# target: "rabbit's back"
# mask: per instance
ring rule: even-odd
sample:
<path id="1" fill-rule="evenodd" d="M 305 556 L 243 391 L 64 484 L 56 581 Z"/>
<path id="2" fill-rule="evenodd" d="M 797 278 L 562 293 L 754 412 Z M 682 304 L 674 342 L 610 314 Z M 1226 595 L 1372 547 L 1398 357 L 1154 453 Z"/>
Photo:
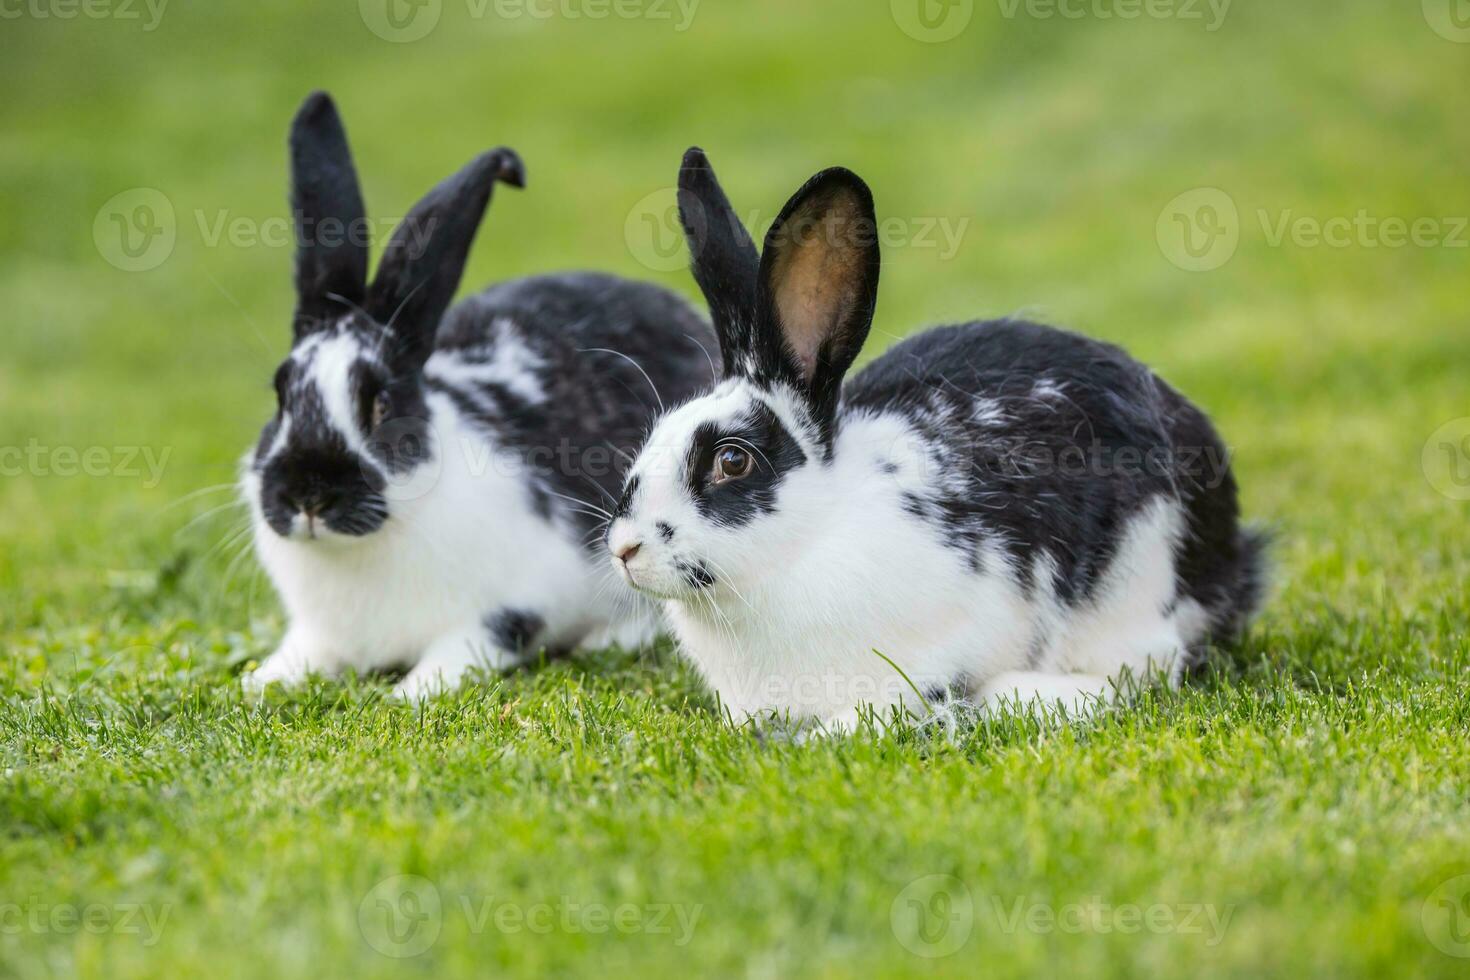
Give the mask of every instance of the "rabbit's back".
<path id="1" fill-rule="evenodd" d="M 1137 518 L 1158 501 L 1177 504 L 1184 524 L 1174 556 L 1177 599 L 1197 602 L 1207 613 L 1209 633 L 1228 634 L 1241 627 L 1259 601 L 1262 542 L 1240 526 L 1236 487 L 1225 445 L 1203 413 L 1145 366 L 1116 346 L 1029 322 L 1004 319 L 931 329 L 901 342 L 851 380 L 844 391 L 843 414 L 898 413 L 932 446 L 926 479 L 905 494 L 904 508 L 940 531 L 947 543 L 980 561 L 999 546 L 1029 592 L 1039 584 L 1065 605 L 1074 607 L 1094 601 Z"/>
<path id="2" fill-rule="evenodd" d="M 450 396 L 460 413 L 488 435 L 498 450 L 518 454 L 540 475 L 536 485 L 545 511 L 561 510 L 568 497 L 592 505 L 571 513 L 590 530 L 599 523 L 595 512 L 615 501 L 627 465 L 661 409 L 687 400 L 713 383 L 720 354 L 711 326 L 681 296 L 661 287 L 597 273 L 563 273 L 529 277 L 495 285 L 454 306 L 441 324 L 426 375 L 431 387 Z"/>

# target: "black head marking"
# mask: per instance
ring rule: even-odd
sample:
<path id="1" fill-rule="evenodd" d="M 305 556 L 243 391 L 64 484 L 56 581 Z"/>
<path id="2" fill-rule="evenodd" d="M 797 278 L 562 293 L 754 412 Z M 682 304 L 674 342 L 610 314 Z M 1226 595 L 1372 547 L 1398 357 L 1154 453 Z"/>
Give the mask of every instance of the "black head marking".
<path id="1" fill-rule="evenodd" d="M 776 414 L 765 403 L 756 403 L 744 417 L 733 424 L 706 423 L 696 428 L 685 463 L 687 488 L 700 514 L 720 526 L 744 526 L 758 516 L 775 510 L 778 491 L 787 474 L 805 464 L 807 455 Z M 738 446 L 750 454 L 753 461 L 751 473 L 742 479 L 719 485 L 713 485 L 711 477 L 717 450 L 726 445 Z"/>
<path id="2" fill-rule="evenodd" d="M 614 509 L 613 514 L 614 519 L 625 517 L 629 514 L 633 499 L 640 487 L 640 477 L 635 474 L 628 479 Z"/>
<path id="3" fill-rule="evenodd" d="M 297 516 L 304 512 L 317 516 L 328 529 L 344 535 L 363 536 L 377 531 L 387 519 L 388 511 L 381 480 L 350 451 L 335 432 L 329 428 L 302 429 L 306 434 L 296 439 L 293 414 L 292 438 L 285 450 L 257 465 L 261 475 L 261 507 L 267 523 L 279 534 L 288 535 Z M 299 404 L 308 405 L 313 400 L 307 396 Z"/>

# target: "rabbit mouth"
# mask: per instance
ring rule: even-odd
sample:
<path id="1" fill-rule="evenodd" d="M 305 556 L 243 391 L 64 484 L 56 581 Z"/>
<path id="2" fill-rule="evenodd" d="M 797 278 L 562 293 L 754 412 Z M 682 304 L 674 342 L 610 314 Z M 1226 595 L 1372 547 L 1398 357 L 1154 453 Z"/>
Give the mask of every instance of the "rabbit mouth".
<path id="1" fill-rule="evenodd" d="M 635 567 L 614 558 L 613 564 L 624 582 L 633 589 L 652 598 L 669 601 L 692 599 L 713 589 L 716 583 L 715 577 L 701 561 L 693 560 L 675 559 L 670 567 L 649 568 L 641 563 Z"/>
<path id="2" fill-rule="evenodd" d="M 359 541 L 373 534 L 378 527 L 368 527 L 361 521 L 342 523 L 316 515 L 298 513 L 291 518 L 289 524 L 284 530 L 277 528 L 277 532 L 285 539 L 296 543 L 313 546 L 325 546 Z"/>
<path id="3" fill-rule="evenodd" d="M 321 518 L 313 514 L 299 513 L 292 518 L 287 533 L 283 535 L 286 539 L 302 543 L 318 543 L 347 537 L 336 532 Z"/>
<path id="4" fill-rule="evenodd" d="M 329 507 L 307 506 L 281 500 L 271 501 L 262 506 L 262 517 L 276 534 L 287 541 L 308 545 L 331 542 L 351 542 L 370 536 L 382 528 L 389 516 L 385 503 L 375 494 L 355 501 L 339 503 Z"/>
<path id="5" fill-rule="evenodd" d="M 626 563 L 614 560 L 614 565 L 618 573 L 626 584 L 633 589 L 652 598 L 663 599 L 675 598 L 652 586 L 648 581 L 651 577 L 645 569 L 644 574 L 644 580 L 640 581 L 637 573 L 629 568 Z"/>
<path id="6" fill-rule="evenodd" d="M 641 594 L 657 600 L 674 600 L 684 597 L 674 586 L 674 582 L 664 580 L 665 577 L 646 567 L 635 569 L 630 568 L 627 563 L 614 559 L 613 564 L 622 580 L 630 587 Z"/>

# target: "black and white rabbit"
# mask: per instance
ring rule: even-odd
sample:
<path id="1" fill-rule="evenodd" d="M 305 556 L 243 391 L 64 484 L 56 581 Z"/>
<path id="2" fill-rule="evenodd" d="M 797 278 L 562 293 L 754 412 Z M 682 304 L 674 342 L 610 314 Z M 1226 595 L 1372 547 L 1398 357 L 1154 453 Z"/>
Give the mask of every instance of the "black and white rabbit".
<path id="1" fill-rule="evenodd" d="M 724 359 L 724 377 L 710 392 L 662 416 L 631 470 L 607 537 L 612 564 L 633 588 L 661 600 L 683 650 L 737 720 L 771 714 L 848 730 L 866 714 L 925 713 L 922 701 L 954 693 L 990 706 L 1018 701 L 1082 712 L 1110 697 L 1122 676 L 1162 672 L 1173 682 L 1208 639 L 1240 631 L 1258 604 L 1262 587 L 1262 541 L 1239 524 L 1236 487 L 1222 442 L 1203 413 L 1121 349 L 1052 328 L 1008 319 L 934 328 L 899 343 L 843 386 L 873 319 L 880 263 L 871 193 L 857 175 L 839 168 L 818 173 L 783 208 L 758 256 L 700 150 L 685 157 L 678 194 L 696 279 L 708 298 Z"/>
<path id="2" fill-rule="evenodd" d="M 244 464 L 243 491 L 253 516 L 256 549 L 290 617 L 280 648 L 244 680 L 248 688 L 301 681 L 307 674 L 408 664 L 396 694 L 415 699 L 456 684 L 470 667 L 502 668 L 539 649 L 566 650 L 599 633 L 628 637 L 651 607 L 631 608 L 608 584 L 599 535 L 632 454 L 659 410 L 659 398 L 683 400 L 713 381 L 713 331 L 687 302 L 662 288 L 589 273 L 535 277 L 496 285 L 448 309 L 495 182 L 524 186 L 522 163 L 510 149 L 488 151 L 433 189 L 396 228 L 369 286 L 364 207 L 344 130 L 330 97 L 318 92 L 305 101 L 291 126 L 292 206 L 298 236 L 294 346 L 274 378 L 279 407 Z"/>

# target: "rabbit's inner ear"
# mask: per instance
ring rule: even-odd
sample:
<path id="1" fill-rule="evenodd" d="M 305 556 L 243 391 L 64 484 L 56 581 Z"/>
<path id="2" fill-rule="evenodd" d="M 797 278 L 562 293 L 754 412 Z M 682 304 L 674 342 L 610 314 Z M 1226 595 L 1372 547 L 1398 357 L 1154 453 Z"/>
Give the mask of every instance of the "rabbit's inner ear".
<path id="1" fill-rule="evenodd" d="M 809 385 L 829 380 L 817 375 L 834 372 L 839 380 L 859 351 L 870 327 L 877 282 L 877 241 L 870 197 L 840 178 L 801 195 L 767 241 L 768 268 L 766 278 L 771 314 L 803 380 Z"/>
<path id="2" fill-rule="evenodd" d="M 849 232 L 840 214 L 830 213 L 801 223 L 805 226 L 795 230 L 795 240 L 775 264 L 776 283 L 775 300 L 784 336 L 793 353 L 797 355 L 804 377 L 811 378 L 820 348 L 853 312 L 858 298 L 853 282 L 861 275 L 856 251 L 834 245 L 839 237 Z"/>

